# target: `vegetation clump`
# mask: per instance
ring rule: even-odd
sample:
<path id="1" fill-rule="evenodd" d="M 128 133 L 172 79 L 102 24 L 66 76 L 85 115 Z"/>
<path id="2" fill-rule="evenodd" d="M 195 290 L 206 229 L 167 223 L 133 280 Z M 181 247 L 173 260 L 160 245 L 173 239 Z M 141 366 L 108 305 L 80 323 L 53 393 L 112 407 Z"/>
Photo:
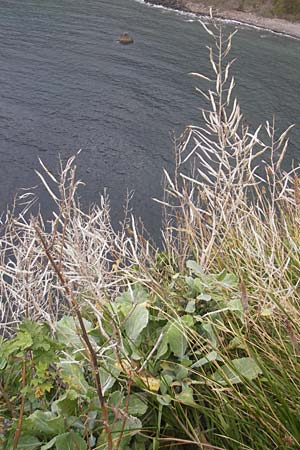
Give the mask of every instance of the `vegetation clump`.
<path id="1" fill-rule="evenodd" d="M 243 450 L 300 449 L 299 272 L 299 247 L 300 197 L 298 168 L 286 173 L 280 168 L 288 143 L 287 130 L 277 138 L 274 124 L 268 123 L 253 132 L 245 125 L 237 100 L 233 97 L 234 79 L 230 76 L 232 35 L 224 39 L 220 25 L 213 22 L 211 29 L 204 26 L 215 44 L 209 50 L 211 75 L 191 74 L 210 85 L 207 91 L 198 90 L 209 107 L 203 108 L 203 125 L 188 127 L 176 146 L 174 175 L 165 172 L 164 198 L 160 202 L 164 208 L 163 248 L 158 248 L 142 236 L 134 217 L 127 213 L 120 229 L 116 231 L 111 225 L 108 199 L 102 196 L 100 206 L 93 206 L 88 214 L 82 211 L 76 196 L 77 186 L 73 157 L 56 177 L 42 164 L 45 174 L 38 174 L 58 208 L 47 227 L 40 216 L 29 216 L 31 194 L 23 195 L 22 202 L 30 200 L 22 213 L 7 215 L 1 242 L 1 310 L 3 330 L 0 359 L 0 389 L 1 443 L 4 450 L 93 450 L 156 450 L 164 448 Z"/>
<path id="2" fill-rule="evenodd" d="M 273 12 L 275 15 L 282 16 L 295 16 L 299 18 L 300 12 L 300 4 L 299 0 L 273 0 Z"/>

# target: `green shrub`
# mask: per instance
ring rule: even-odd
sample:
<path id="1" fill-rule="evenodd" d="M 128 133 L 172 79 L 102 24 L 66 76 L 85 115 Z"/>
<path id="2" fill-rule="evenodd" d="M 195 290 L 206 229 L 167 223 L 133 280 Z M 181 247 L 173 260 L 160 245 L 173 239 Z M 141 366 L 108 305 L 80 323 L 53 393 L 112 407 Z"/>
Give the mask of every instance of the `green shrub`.
<path id="1" fill-rule="evenodd" d="M 299 0 L 273 0 L 273 12 L 274 14 L 279 16 L 284 15 L 295 15 L 300 13 L 300 4 Z"/>

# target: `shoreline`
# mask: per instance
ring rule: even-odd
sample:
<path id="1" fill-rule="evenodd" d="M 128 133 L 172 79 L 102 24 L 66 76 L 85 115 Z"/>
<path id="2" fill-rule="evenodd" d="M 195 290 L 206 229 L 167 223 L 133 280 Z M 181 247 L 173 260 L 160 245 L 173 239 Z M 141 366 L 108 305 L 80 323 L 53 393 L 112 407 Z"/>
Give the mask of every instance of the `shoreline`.
<path id="1" fill-rule="evenodd" d="M 237 22 L 241 24 L 259 28 L 293 38 L 300 39 L 300 22 L 291 22 L 285 19 L 263 17 L 251 12 L 245 12 L 232 9 L 224 10 L 220 10 L 213 8 L 214 17 L 219 19 Z M 210 8 L 206 6 L 202 3 L 196 0 L 144 0 L 145 3 L 152 5 L 160 6 L 175 10 L 194 14 L 200 17 L 204 16 L 206 17 L 210 15 Z"/>

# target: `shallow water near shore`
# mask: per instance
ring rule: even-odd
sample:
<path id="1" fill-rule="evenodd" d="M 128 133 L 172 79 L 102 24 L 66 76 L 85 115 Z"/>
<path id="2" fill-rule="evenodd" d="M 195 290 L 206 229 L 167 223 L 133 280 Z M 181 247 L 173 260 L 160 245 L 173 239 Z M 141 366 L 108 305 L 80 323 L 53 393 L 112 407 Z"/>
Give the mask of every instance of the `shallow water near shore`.
<path id="1" fill-rule="evenodd" d="M 116 223 L 122 216 L 122 203 L 127 190 L 136 190 L 132 205 L 137 216 L 141 216 L 153 236 L 158 237 L 160 224 L 160 208 L 150 198 L 161 196 L 162 168 L 172 169 L 173 148 L 171 136 L 173 131 L 178 135 L 186 125 L 199 123 L 202 100 L 194 91 L 194 85 L 202 85 L 187 74 L 192 71 L 208 72 L 207 46 L 210 42 L 209 37 L 197 21 L 191 22 L 189 17 L 170 11 L 148 7 L 133 0 L 96 1 L 88 0 L 2 0 L 0 20 L 0 162 L 0 207 L 3 211 L 19 188 L 40 184 L 34 170 L 39 168 L 38 157 L 51 168 L 57 168 L 59 154 L 64 161 L 82 147 L 82 151 L 78 158 L 78 175 L 87 184 L 80 192 L 83 206 L 96 201 L 105 187 L 111 197 L 112 215 Z M 237 58 L 234 69 L 238 86 L 237 93 L 247 121 L 254 126 L 276 114 L 279 130 L 293 123 L 298 124 L 291 134 L 287 165 L 294 159 L 300 163 L 299 119 L 300 115 L 299 74 L 300 70 L 300 42 L 264 31 L 242 28 L 234 40 L 232 56 Z M 115 41 L 124 30 L 132 34 L 135 40 L 134 45 L 122 47 Z M 47 217 L 52 206 L 46 194 L 41 194 L 42 210 Z M 225 29 L 232 30 L 234 25 L 225 25 Z"/>

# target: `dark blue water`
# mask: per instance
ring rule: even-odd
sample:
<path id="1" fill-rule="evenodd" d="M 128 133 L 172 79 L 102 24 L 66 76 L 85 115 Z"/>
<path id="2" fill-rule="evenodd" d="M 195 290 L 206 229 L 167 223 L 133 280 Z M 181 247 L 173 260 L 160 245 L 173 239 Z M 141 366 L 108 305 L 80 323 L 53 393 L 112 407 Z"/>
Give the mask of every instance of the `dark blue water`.
<path id="1" fill-rule="evenodd" d="M 188 123 L 198 123 L 202 101 L 194 91 L 195 80 L 187 75 L 192 71 L 208 71 L 207 46 L 210 40 L 199 24 L 182 15 L 149 7 L 131 0 L 1 0 L 0 9 L 0 210 L 4 209 L 19 188 L 40 184 L 34 170 L 39 168 L 38 157 L 51 168 L 57 168 L 59 154 L 63 160 L 82 148 L 78 161 L 78 175 L 87 185 L 81 191 L 82 203 L 86 208 L 90 202 L 96 202 L 105 187 L 111 196 L 113 218 L 117 221 L 122 213 L 122 203 L 127 190 L 135 190 L 133 205 L 136 215 L 142 217 L 151 233 L 157 236 L 160 224 L 160 209 L 150 198 L 161 196 L 162 167 L 172 167 L 173 149 L 171 135 L 173 131 L 178 135 Z M 292 123 L 299 124 L 300 110 L 299 76 L 300 66 L 300 42 L 259 30 L 241 29 L 234 42 L 233 56 L 238 58 L 235 68 L 239 98 L 248 122 L 254 126 L 276 114 L 279 130 Z M 300 161 L 299 128 L 292 132 L 288 158 Z M 134 34 L 135 44 L 127 47 L 117 44 L 115 40 L 123 30 Z M 42 209 L 47 216 L 51 207 L 46 195 L 41 194 Z"/>

